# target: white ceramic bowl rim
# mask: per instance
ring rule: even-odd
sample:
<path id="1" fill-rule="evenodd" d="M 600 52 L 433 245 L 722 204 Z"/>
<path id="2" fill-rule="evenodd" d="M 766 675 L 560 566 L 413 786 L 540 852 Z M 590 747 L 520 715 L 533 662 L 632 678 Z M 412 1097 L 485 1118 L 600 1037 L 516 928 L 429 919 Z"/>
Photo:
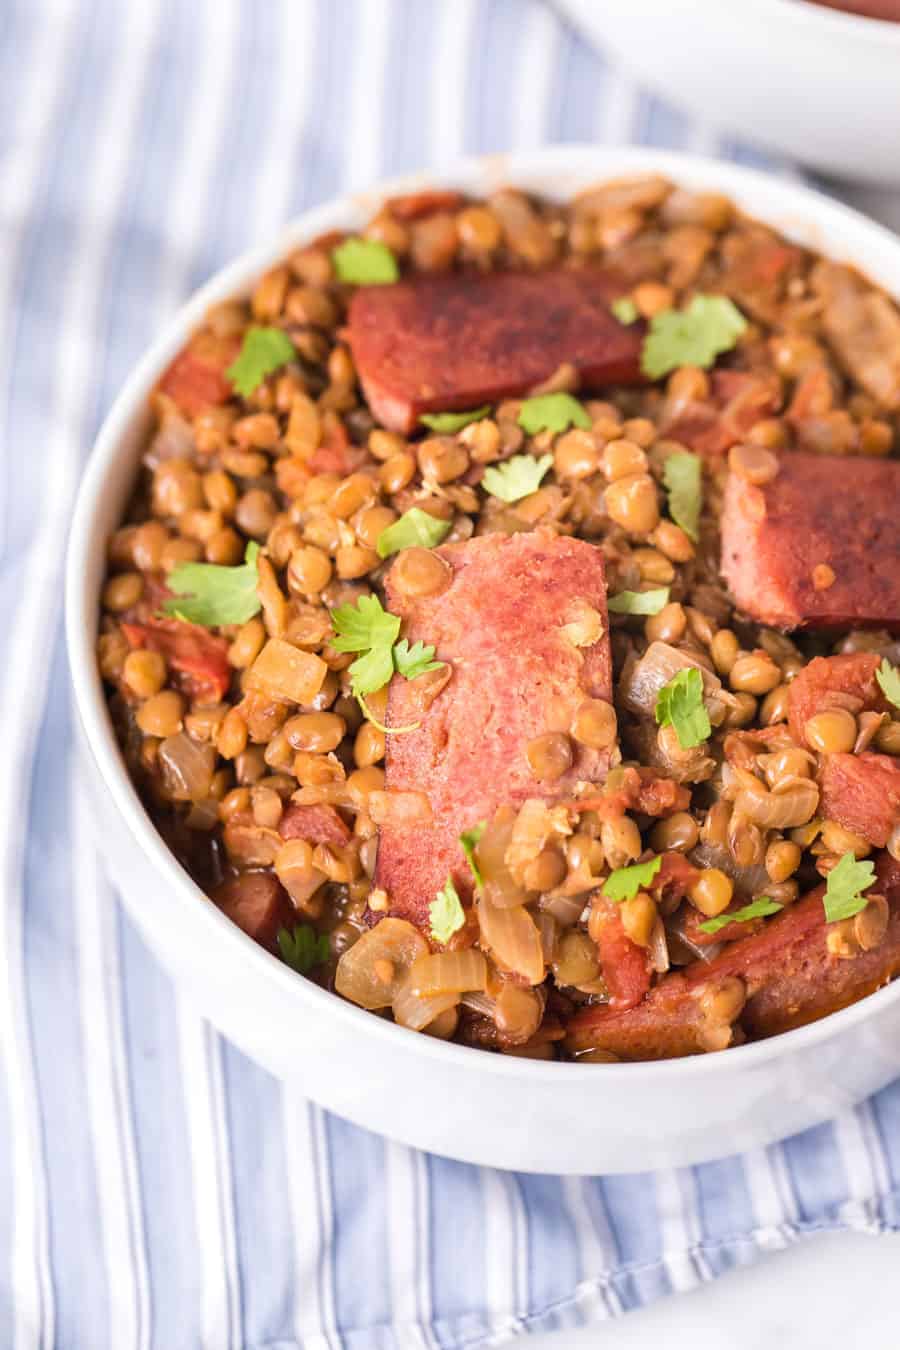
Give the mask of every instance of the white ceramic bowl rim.
<path id="1" fill-rule="evenodd" d="M 852 33 L 856 39 L 867 33 L 881 44 L 888 42 L 900 47 L 900 23 L 827 7 L 815 3 L 815 0 L 750 0 L 758 10 L 768 10 L 775 22 L 789 16 L 799 24 L 808 23 L 811 27 L 830 26 L 838 32 Z"/>
<path id="2" fill-rule="evenodd" d="M 858 213 L 813 190 L 746 167 L 697 156 L 640 148 L 609 149 L 573 145 L 464 160 L 446 170 L 415 174 L 380 183 L 365 193 L 343 197 L 305 213 L 267 245 L 250 250 L 218 273 L 189 300 L 134 369 L 103 423 L 87 466 L 74 512 L 66 564 L 65 602 L 68 652 L 77 710 L 98 771 L 141 851 L 183 906 L 202 906 L 212 951 L 221 942 L 262 978 L 277 982 L 298 1010 L 348 1020 L 362 1037 L 416 1037 L 415 1052 L 441 1062 L 485 1052 L 405 1030 L 352 1005 L 296 974 L 247 936 L 207 899 L 176 859 L 154 827 L 127 772 L 113 729 L 95 659 L 97 597 L 84 582 L 107 477 L 120 456 L 123 433 L 159 376 L 212 302 L 246 291 L 251 281 L 291 248 L 333 228 L 354 228 L 383 197 L 433 186 L 460 186 L 475 191 L 539 176 L 545 180 L 577 174 L 582 181 L 649 171 L 746 197 L 755 190 L 763 200 L 776 199 L 784 221 L 816 222 L 826 219 L 854 242 L 855 251 L 892 256 L 900 268 L 900 240 Z M 755 1064 L 820 1043 L 900 998 L 900 980 L 842 1010 L 801 1028 L 726 1051 L 729 1066 Z M 724 1063 L 721 1053 L 662 1061 L 604 1065 L 603 1080 L 613 1086 L 622 1074 L 654 1080 L 717 1074 Z M 491 1055 L 492 1072 L 550 1087 L 559 1075 L 597 1075 L 596 1065 Z M 755 0 L 783 7 L 786 0 Z"/>

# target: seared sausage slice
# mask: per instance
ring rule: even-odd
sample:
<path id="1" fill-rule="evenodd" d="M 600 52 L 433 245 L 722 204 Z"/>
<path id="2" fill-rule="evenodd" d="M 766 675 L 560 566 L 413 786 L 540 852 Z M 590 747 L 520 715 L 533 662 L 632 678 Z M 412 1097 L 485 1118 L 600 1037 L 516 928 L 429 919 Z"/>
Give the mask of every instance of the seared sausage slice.
<path id="1" fill-rule="evenodd" d="M 900 460 L 860 457 L 842 458 L 797 452 L 782 455 L 776 477 L 762 486 L 752 485 L 733 472 L 727 480 L 721 525 L 723 574 L 740 609 L 760 622 L 778 628 L 876 626 L 900 628 L 900 548 L 896 526 L 896 505 L 900 497 Z"/>
<path id="2" fill-rule="evenodd" d="M 277 936 L 279 931 L 296 921 L 296 913 L 287 893 L 272 872 L 248 871 L 224 881 L 211 892 L 211 900 L 239 927 L 261 945 L 274 953 L 277 949 Z"/>
<path id="3" fill-rule="evenodd" d="M 864 838 L 877 847 L 884 847 L 900 820 L 900 762 L 895 757 L 866 751 L 858 755 L 843 753 L 828 755 L 820 776 L 820 814 Z"/>
<path id="4" fill-rule="evenodd" d="M 588 268 L 419 277 L 388 285 L 358 288 L 349 307 L 349 342 L 366 399 L 377 420 L 393 431 L 410 433 L 424 412 L 469 409 L 510 396 L 521 395 L 551 376 L 564 362 L 574 366 L 585 389 L 641 382 L 640 359 L 643 325 L 623 326 L 611 314 L 609 304 L 622 288 L 608 273 Z"/>
<path id="5" fill-rule="evenodd" d="M 827 951 L 823 884 L 765 923 L 760 931 L 731 944 L 711 963 L 698 962 L 662 980 L 637 1007 L 622 1013 L 605 1006 L 587 1008 L 574 1016 L 567 1029 L 567 1046 L 575 1051 L 601 1047 L 627 1060 L 668 1058 L 726 1046 L 730 1042 L 722 1013 L 739 979 L 746 994 L 746 1003 L 731 1002 L 742 1032 L 754 1039 L 772 1035 L 815 1020 L 852 1003 L 890 981 L 900 970 L 900 865 L 884 853 L 877 860 L 877 881 L 872 890 L 888 899 L 889 917 L 886 933 L 877 947 L 846 960 Z"/>
<path id="6" fill-rule="evenodd" d="M 390 688 L 387 721 L 395 728 L 416 724 L 416 729 L 387 736 L 386 788 L 425 794 L 431 804 L 431 825 L 383 825 L 379 839 L 375 884 L 389 892 L 392 913 L 427 926 L 428 906 L 451 873 L 460 890 L 470 889 L 470 874 L 458 840 L 460 833 L 491 817 L 501 804 L 519 805 L 528 798 L 570 799 L 577 782 L 605 780 L 611 751 L 572 743 L 573 766 L 553 782 L 535 779 L 525 754 L 528 741 L 551 730 L 567 731 L 585 698 L 612 700 L 604 563 L 600 549 L 588 543 L 539 530 L 510 536 L 494 534 L 434 550 L 449 566 L 449 584 L 441 593 L 414 600 L 401 593 L 390 571 L 386 584 L 390 610 L 404 617 L 404 636 L 436 645 L 436 658 L 449 664 L 449 681 L 428 703 L 428 675 L 412 682 L 395 675 Z M 571 620 L 593 629 L 593 640 L 577 647 L 565 630 Z"/>

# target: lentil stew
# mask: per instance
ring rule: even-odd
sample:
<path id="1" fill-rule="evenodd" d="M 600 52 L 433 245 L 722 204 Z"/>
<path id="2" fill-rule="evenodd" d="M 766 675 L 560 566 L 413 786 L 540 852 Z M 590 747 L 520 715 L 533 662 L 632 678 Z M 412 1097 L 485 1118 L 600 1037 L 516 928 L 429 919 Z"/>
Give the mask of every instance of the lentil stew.
<path id="1" fill-rule="evenodd" d="M 900 553 L 894 516 L 900 495 L 900 316 L 893 300 L 854 271 L 818 256 L 741 214 L 726 197 L 649 177 L 599 183 L 563 206 L 503 188 L 484 201 L 441 190 L 387 200 L 359 236 L 329 235 L 298 249 L 259 279 L 251 297 L 215 305 L 153 392 L 154 425 L 126 519 L 110 540 L 97 655 L 125 760 L 160 834 L 213 903 L 298 974 L 405 1028 L 506 1054 L 601 1063 L 707 1052 L 778 1033 L 848 1005 L 900 972 Z"/>

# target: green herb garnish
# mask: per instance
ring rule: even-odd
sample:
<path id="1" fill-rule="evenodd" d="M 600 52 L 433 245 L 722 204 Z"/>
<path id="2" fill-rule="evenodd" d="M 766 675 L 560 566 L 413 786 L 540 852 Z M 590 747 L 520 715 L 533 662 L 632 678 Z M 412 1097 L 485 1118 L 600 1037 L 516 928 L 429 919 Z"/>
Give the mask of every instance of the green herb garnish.
<path id="1" fill-rule="evenodd" d="M 699 522 L 702 503 L 702 466 L 700 456 L 689 452 L 672 454 L 666 459 L 663 469 L 663 483 L 668 493 L 670 517 L 694 542 L 698 540 Z"/>
<path id="2" fill-rule="evenodd" d="M 884 695 L 896 708 L 900 709 L 900 671 L 885 658 L 876 673 L 876 679 Z"/>
<path id="3" fill-rule="evenodd" d="M 419 723 L 401 727 L 386 727 L 375 718 L 365 703 L 365 696 L 375 693 L 389 683 L 395 671 L 410 680 L 428 671 L 440 668 L 446 663 L 434 660 L 434 647 L 418 641 L 411 649 L 407 639 L 397 640 L 401 624 L 401 618 L 384 610 L 378 596 L 361 596 L 355 605 L 347 604 L 330 612 L 335 632 L 330 644 L 336 651 L 360 653 L 349 668 L 352 691 L 367 719 L 384 732 L 390 734 L 415 730 Z"/>
<path id="4" fill-rule="evenodd" d="M 496 466 L 490 466 L 485 470 L 481 484 L 488 493 L 508 503 L 512 503 L 527 497 L 537 490 L 543 478 L 553 464 L 553 456 L 549 453 L 537 458 L 528 454 L 516 455 Z"/>
<path id="5" fill-rule="evenodd" d="M 648 616 L 658 614 L 669 601 L 670 590 L 667 586 L 640 592 L 624 590 L 609 598 L 607 605 L 608 610 L 613 613 Z"/>
<path id="6" fill-rule="evenodd" d="M 849 851 L 843 854 L 839 861 L 828 874 L 823 902 L 826 922 L 831 923 L 851 918 L 866 908 L 868 901 L 862 893 L 874 884 L 875 878 L 874 862 L 866 860 L 857 860 L 853 852 Z"/>
<path id="7" fill-rule="evenodd" d="M 691 666 L 681 669 L 669 682 L 660 689 L 655 706 L 655 717 L 657 724 L 663 727 L 671 725 L 675 728 L 679 743 L 683 749 L 692 748 L 700 744 L 710 736 L 711 726 L 703 701 L 703 680 L 699 668 Z"/>
<path id="8" fill-rule="evenodd" d="M 164 612 L 185 621 L 208 627 L 245 623 L 260 611 L 261 606 L 257 591 L 257 558 L 260 551 L 258 543 L 251 542 L 247 545 L 244 563 L 235 567 L 201 563 L 183 563 L 176 566 L 167 578 L 167 585 L 174 597 L 165 601 L 162 607 Z"/>
<path id="9" fill-rule="evenodd" d="M 634 898 L 640 890 L 648 885 L 659 872 L 662 862 L 661 856 L 656 856 L 648 861 L 617 869 L 612 872 L 603 885 L 602 894 L 607 898 L 617 903 L 626 900 Z"/>
<path id="10" fill-rule="evenodd" d="M 530 436 L 545 430 L 555 434 L 561 433 L 571 426 L 587 429 L 591 428 L 591 419 L 581 402 L 569 393 L 559 392 L 533 396 L 522 401 L 518 417 L 518 425 Z"/>
<path id="11" fill-rule="evenodd" d="M 483 419 L 490 413 L 490 405 L 485 405 L 474 410 L 454 412 L 451 411 L 420 415 L 419 421 L 437 434 L 453 434 L 468 425 Z"/>
<path id="12" fill-rule="evenodd" d="M 391 284 L 399 279 L 399 270 L 393 253 L 383 242 L 354 236 L 346 239 L 332 250 L 331 259 L 339 281 L 350 284 L 363 285 Z"/>
<path id="13" fill-rule="evenodd" d="M 699 924 L 700 930 L 706 933 L 714 934 L 734 922 L 745 923 L 760 917 L 766 917 L 780 911 L 784 907 L 779 903 L 775 902 L 768 897 L 762 896 L 740 909 L 730 913 L 724 913 L 709 919 Z"/>
<path id="14" fill-rule="evenodd" d="M 435 517 L 418 507 L 412 507 L 397 520 L 380 532 L 376 542 L 376 550 L 381 558 L 386 558 L 406 548 L 417 546 L 431 548 L 440 543 L 452 527 L 451 523 Z"/>
<path id="15" fill-rule="evenodd" d="M 326 962 L 330 955 L 330 939 L 328 934 L 318 934 L 312 924 L 297 925 L 291 934 L 286 928 L 279 931 L 277 937 L 278 946 L 283 960 L 298 973 L 305 975 L 313 968 Z"/>
<path id="16" fill-rule="evenodd" d="M 717 356 L 732 349 L 747 327 L 746 320 L 731 300 L 724 296 L 696 295 L 685 310 L 665 310 L 652 317 L 648 334 L 644 340 L 641 361 L 642 371 L 653 381 L 682 366 L 689 365 L 708 368 L 713 365 Z"/>
<path id="17" fill-rule="evenodd" d="M 245 333 L 239 354 L 226 371 L 226 375 L 235 391 L 243 398 L 249 397 L 264 381 L 267 377 L 295 358 L 296 350 L 288 335 L 281 328 L 253 326 Z"/>
<path id="18" fill-rule="evenodd" d="M 624 325 L 629 325 L 635 322 L 639 316 L 639 312 L 633 299 L 627 296 L 622 296 L 611 304 L 610 309 L 615 318 Z"/>
<path id="19" fill-rule="evenodd" d="M 486 829 L 486 821 L 481 821 L 470 829 L 461 833 L 458 839 L 461 845 L 476 883 L 479 888 L 483 886 L 483 877 L 478 866 L 475 856 L 475 850 Z"/>
<path id="20" fill-rule="evenodd" d="M 448 876 L 446 883 L 429 906 L 429 913 L 431 934 L 435 941 L 446 944 L 455 932 L 465 925 L 465 913 L 452 879 Z"/>

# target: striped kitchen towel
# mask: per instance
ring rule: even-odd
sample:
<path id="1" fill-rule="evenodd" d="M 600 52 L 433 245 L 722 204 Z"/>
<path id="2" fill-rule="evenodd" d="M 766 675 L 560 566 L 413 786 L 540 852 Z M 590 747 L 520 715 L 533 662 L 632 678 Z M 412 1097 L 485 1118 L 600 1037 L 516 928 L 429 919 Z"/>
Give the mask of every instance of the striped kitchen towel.
<path id="1" fill-rule="evenodd" d="M 196 1017 L 142 944 L 104 876 L 75 763 L 60 608 L 63 550 L 72 501 L 94 433 L 131 365 L 187 293 L 234 254 L 310 204 L 388 173 L 446 162 L 457 154 L 559 141 L 630 140 L 757 159 L 749 147 L 713 138 L 622 80 L 539 0 L 9 0 L 0 8 L 0 302 L 3 453 L 0 469 L 0 604 L 6 635 L 0 681 L 5 766 L 0 781 L 0 1347 L 21 1350 L 58 1346 L 89 1350 L 396 1350 L 497 1344 L 523 1330 L 564 1328 L 618 1314 L 826 1227 L 884 1230 L 900 1221 L 900 1087 L 889 1089 L 852 1114 L 774 1149 L 676 1173 L 576 1180 L 494 1173 L 414 1153 L 327 1116 L 249 1062 Z"/>

